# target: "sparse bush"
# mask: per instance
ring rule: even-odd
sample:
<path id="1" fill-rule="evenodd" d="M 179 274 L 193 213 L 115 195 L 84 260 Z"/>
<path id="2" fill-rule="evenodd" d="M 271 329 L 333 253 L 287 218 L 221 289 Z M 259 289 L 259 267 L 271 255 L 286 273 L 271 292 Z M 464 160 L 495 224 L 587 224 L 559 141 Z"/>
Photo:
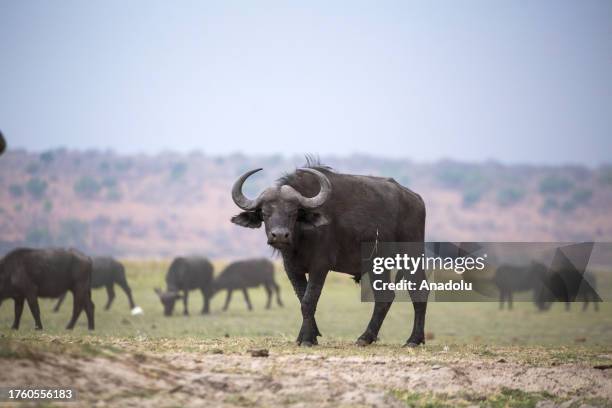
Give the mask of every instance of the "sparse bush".
<path id="1" fill-rule="evenodd" d="M 39 166 L 37 163 L 31 162 L 33 163 L 29 163 L 26 167 L 26 172 L 31 175 L 36 174 L 39 170 Z"/>
<path id="2" fill-rule="evenodd" d="M 546 177 L 541 180 L 539 188 L 541 193 L 547 194 L 558 193 L 563 193 L 568 191 L 572 189 L 573 185 L 572 181 L 564 177 L 559 176 L 555 175 L 551 175 Z"/>
<path id="3" fill-rule="evenodd" d="M 58 236 L 58 244 L 66 246 L 73 246 L 81 248 L 85 248 L 89 229 L 88 223 L 77 219 L 70 218 L 61 221 Z"/>
<path id="4" fill-rule="evenodd" d="M 540 209 L 542 213 L 547 213 L 550 211 L 555 210 L 559 208 L 559 204 L 555 198 L 551 197 L 547 197 L 543 205 Z"/>
<path id="5" fill-rule="evenodd" d="M 106 177 L 102 180 L 101 185 L 104 187 L 109 188 L 113 188 L 117 186 L 117 179 L 114 177 Z"/>
<path id="6" fill-rule="evenodd" d="M 77 195 L 87 198 L 92 198 L 98 194 L 101 188 L 100 184 L 97 180 L 92 177 L 88 176 L 84 176 L 75 182 L 74 186 L 74 190 Z"/>
<path id="7" fill-rule="evenodd" d="M 53 241 L 52 236 L 48 228 L 44 226 L 31 225 L 26 232 L 25 239 L 27 245 L 32 246 L 45 246 L 52 245 Z"/>
<path id="8" fill-rule="evenodd" d="M 579 205 L 586 204 L 591 200 L 593 194 L 592 190 L 586 189 L 579 189 L 572 194 L 572 201 L 577 204 Z"/>
<path id="9" fill-rule="evenodd" d="M 481 189 L 470 189 L 466 191 L 465 191 L 463 195 L 463 206 L 466 207 L 470 207 L 478 203 L 481 199 L 483 195 L 483 190 Z"/>
<path id="10" fill-rule="evenodd" d="M 497 197 L 497 201 L 500 206 L 510 206 L 515 204 L 520 201 L 524 198 L 525 194 L 524 190 L 520 189 L 516 187 L 509 187 L 503 189 L 498 192 Z"/>
<path id="11" fill-rule="evenodd" d="M 23 187 L 20 185 L 17 184 L 13 184 L 9 186 L 9 191 L 11 195 L 12 196 L 16 198 L 22 197 L 23 195 Z"/>
<path id="12" fill-rule="evenodd" d="M 99 167 L 99 170 L 103 172 L 108 172 L 106 171 L 110 170 L 110 164 L 106 161 L 104 161 L 100 163 L 98 167 Z"/>
<path id="13" fill-rule="evenodd" d="M 41 153 L 39 157 L 42 162 L 46 164 L 47 164 L 51 163 L 54 159 L 54 153 L 51 151 L 48 151 Z"/>
<path id="14" fill-rule="evenodd" d="M 174 163 L 171 168 L 171 171 L 170 176 L 172 180 L 177 180 L 183 177 L 187 170 L 187 164 L 183 162 L 178 162 L 180 163 Z"/>
<path id="15" fill-rule="evenodd" d="M 599 177 L 599 181 L 603 184 L 608 185 L 612 185 L 612 166 L 608 166 L 601 169 L 601 172 Z"/>
<path id="16" fill-rule="evenodd" d="M 29 179 L 26 185 L 26 189 L 31 196 L 36 199 L 39 199 L 43 197 L 45 193 L 48 186 L 47 182 L 37 177 L 32 177 L 34 178 Z"/>
<path id="17" fill-rule="evenodd" d="M 122 195 L 120 191 L 115 187 L 108 189 L 106 193 L 106 199 L 110 201 L 121 201 L 122 197 Z"/>

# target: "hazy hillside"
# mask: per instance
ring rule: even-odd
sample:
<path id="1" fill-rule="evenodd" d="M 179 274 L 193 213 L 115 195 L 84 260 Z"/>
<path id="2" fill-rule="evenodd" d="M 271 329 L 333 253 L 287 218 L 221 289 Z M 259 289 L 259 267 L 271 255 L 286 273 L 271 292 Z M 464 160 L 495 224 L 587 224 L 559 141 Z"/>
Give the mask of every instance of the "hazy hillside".
<path id="1" fill-rule="evenodd" d="M 111 152 L 54 150 L 40 154 L 9 150 L 0 160 L 0 250 L 4 252 L 17 245 L 47 246 L 75 246 L 92 253 L 109 253 L 124 256 L 168 257 L 176 254 L 201 253 L 216 257 L 238 257 L 270 253 L 261 230 L 248 230 L 234 226 L 228 219 L 239 210 L 232 203 L 229 192 L 235 178 L 247 169 L 263 166 L 265 171 L 248 182 L 247 193 L 253 195 L 284 172 L 291 170 L 305 162 L 301 157 L 285 158 L 278 156 L 255 157 L 239 155 L 212 157 L 199 153 L 185 154 L 165 153 L 154 156 L 122 156 Z M 499 241 L 503 240 L 536 241 L 612 240 L 612 168 L 505 166 L 494 163 L 470 164 L 451 162 L 419 164 L 408 161 L 383 159 L 364 156 L 322 157 L 323 162 L 342 172 L 390 176 L 421 194 L 427 203 L 427 240 Z"/>

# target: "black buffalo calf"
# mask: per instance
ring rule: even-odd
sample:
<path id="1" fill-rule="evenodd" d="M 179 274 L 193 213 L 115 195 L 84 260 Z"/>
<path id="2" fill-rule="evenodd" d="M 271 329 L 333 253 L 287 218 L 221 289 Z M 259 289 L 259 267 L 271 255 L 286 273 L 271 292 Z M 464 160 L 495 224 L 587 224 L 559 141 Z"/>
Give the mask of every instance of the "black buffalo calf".
<path id="1" fill-rule="evenodd" d="M 0 262 L 0 299 L 13 298 L 15 306 L 15 316 L 12 328 L 18 330 L 25 300 L 27 302 L 35 321 L 35 326 L 38 331 L 42 328 L 38 298 L 56 298 L 68 291 L 73 292 L 73 311 L 72 316 L 68 324 L 67 329 L 73 328 L 81 312 L 85 310 L 90 331 L 94 329 L 94 307 L 91 297 L 91 285 L 92 263 L 88 257 L 75 250 L 53 249 L 37 249 L 21 248 L 13 251 L 6 255 Z"/>
<path id="2" fill-rule="evenodd" d="M 121 263 L 111 257 L 92 257 L 92 273 L 91 288 L 98 288 L 105 287 L 108 295 L 107 302 L 104 308 L 106 311 L 110 308 L 115 298 L 114 284 L 117 284 L 125 292 L 128 299 L 130 309 L 134 310 L 136 306 L 133 300 L 131 289 L 128 284 L 126 279 L 125 268 Z M 65 298 L 66 294 L 65 292 L 59 299 L 52 311 L 58 312 L 61 305 Z"/>
<path id="3" fill-rule="evenodd" d="M 172 262 L 166 275 L 167 290 L 163 293 L 160 288 L 155 288 L 155 292 L 157 293 L 164 308 L 164 316 L 171 316 L 173 312 L 176 300 L 183 298 L 184 310 L 183 315 L 188 315 L 188 292 L 195 289 L 200 289 L 204 302 L 202 314 L 209 313 L 209 303 L 211 295 L 213 274 L 213 266 L 206 258 L 198 257 L 177 257 Z"/>
<path id="4" fill-rule="evenodd" d="M 233 290 L 242 290 L 248 309 L 252 311 L 252 306 L 248 294 L 247 289 L 257 287 L 262 285 L 266 291 L 267 295 L 266 309 L 269 309 L 271 305 L 273 292 L 276 294 L 277 304 L 282 307 L 283 305 L 280 298 L 279 287 L 274 279 L 274 266 L 268 259 L 254 259 L 235 262 L 226 267 L 220 275 L 213 281 L 213 293 L 223 290 L 227 290 L 226 300 L 223 308 L 224 312 L 228 307 L 231 300 Z"/>

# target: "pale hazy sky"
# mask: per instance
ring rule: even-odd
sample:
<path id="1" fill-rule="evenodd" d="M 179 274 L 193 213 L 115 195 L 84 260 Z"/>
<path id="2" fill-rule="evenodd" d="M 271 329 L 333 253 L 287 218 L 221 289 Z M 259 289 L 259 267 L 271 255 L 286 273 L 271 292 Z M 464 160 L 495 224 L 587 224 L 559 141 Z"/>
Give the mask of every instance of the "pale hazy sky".
<path id="1" fill-rule="evenodd" d="M 264 2 L 260 1 L 34 1 L 0 1 L 0 127 L 12 147 L 42 150 L 61 146 L 71 148 L 111 148 L 119 152 L 200 151 L 217 155 L 234 152 L 291 154 L 307 152 L 342 155 L 360 152 L 424 161 L 447 157 L 459 160 L 495 159 L 504 162 L 597 164 L 611 161 L 612 143 L 612 1 L 367 1 Z"/>

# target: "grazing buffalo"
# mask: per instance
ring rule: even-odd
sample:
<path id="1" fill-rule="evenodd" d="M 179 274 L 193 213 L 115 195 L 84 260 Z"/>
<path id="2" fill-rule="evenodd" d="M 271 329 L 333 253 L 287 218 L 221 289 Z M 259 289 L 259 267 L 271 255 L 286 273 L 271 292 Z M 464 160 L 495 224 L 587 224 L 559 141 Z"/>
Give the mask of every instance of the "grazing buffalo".
<path id="1" fill-rule="evenodd" d="M 200 289 L 204 302 L 201 314 L 205 314 L 209 312 L 209 303 L 212 292 L 213 266 L 206 258 L 200 257 L 177 257 L 172 262 L 166 275 L 166 281 L 167 289 L 163 293 L 160 288 L 155 288 L 155 292 L 157 293 L 164 308 L 164 316 L 171 316 L 173 312 L 176 300 L 182 298 L 184 306 L 184 315 L 188 315 L 188 292 L 195 289 Z"/>
<path id="2" fill-rule="evenodd" d="M 533 262 L 527 266 L 518 266 L 506 264 L 500 265 L 495 272 L 494 282 L 499 291 L 499 307 L 503 310 L 506 300 L 508 304 L 508 309 L 512 309 L 513 305 L 513 293 L 518 292 L 533 291 L 534 298 L 534 302 L 538 303 L 540 290 L 547 270 L 546 266 L 537 262 Z"/>
<path id="3" fill-rule="evenodd" d="M 226 267 L 223 271 L 213 282 L 213 293 L 223 290 L 227 290 L 227 294 L 225 303 L 223 310 L 227 310 L 231 299 L 233 290 L 242 290 L 248 309 L 252 311 L 252 306 L 248 294 L 247 289 L 257 287 L 263 285 L 267 294 L 266 310 L 271 307 L 273 292 L 276 294 L 277 304 L 282 307 L 283 305 L 280 298 L 279 287 L 274 278 L 274 265 L 268 259 L 253 259 L 235 262 Z"/>
<path id="4" fill-rule="evenodd" d="M 37 249 L 21 248 L 13 251 L 6 255 L 0 262 L 0 299 L 13 298 L 15 305 L 15 316 L 12 328 L 18 330 L 25 299 L 35 320 L 35 329 L 41 330 L 42 326 L 38 301 L 38 297 L 44 297 L 56 298 L 68 291 L 73 292 L 73 313 L 67 328 L 72 330 L 83 308 L 86 311 L 89 330 L 94 330 L 94 307 L 91 297 L 91 285 L 92 263 L 90 258 L 75 250 L 53 249 Z"/>
<path id="5" fill-rule="evenodd" d="M 570 302 L 581 300 L 583 303 L 583 311 L 587 310 L 589 303 L 593 302 L 595 311 L 599 311 L 599 304 L 602 300 L 597 292 L 597 283 L 596 278 L 591 272 L 586 271 L 583 275 L 579 274 L 572 277 L 562 271 L 554 270 L 548 272 L 545 278 L 544 283 L 537 295 L 536 303 L 539 309 L 543 311 L 550 309 L 552 302 L 565 302 L 565 310 L 570 310 Z"/>
<path id="6" fill-rule="evenodd" d="M 315 311 L 327 274 L 331 270 L 349 274 L 357 279 L 361 278 L 361 243 L 392 241 L 423 243 L 425 227 L 425 206 L 421 197 L 390 178 L 340 174 L 324 166 L 308 163 L 306 167 L 283 177 L 273 186 L 266 189 L 256 199 L 248 199 L 242 192 L 242 186 L 247 178 L 262 169 L 252 170 L 241 176 L 233 185 L 232 194 L 233 202 L 244 211 L 230 220 L 241 227 L 258 228 L 264 223 L 268 244 L 280 252 L 288 276 L 301 303 L 302 324 L 296 343 L 303 346 L 317 345 L 317 337 L 321 335 L 315 320 Z M 415 313 L 413 330 L 405 345 L 412 347 L 424 343 L 424 328 L 428 291 L 410 291 Z M 379 330 L 393 301 L 376 301 L 371 319 L 365 331 L 357 340 L 358 345 L 367 345 L 376 341 Z M 420 268 L 411 279 L 425 280 L 424 271 Z"/>
<path id="7" fill-rule="evenodd" d="M 134 311 L 136 307 L 132 297 L 132 293 L 126 279 L 125 270 L 124 266 L 119 262 L 111 257 L 92 257 L 92 273 L 91 288 L 98 288 L 105 287 L 108 295 L 107 302 L 104 309 L 108 311 L 115 298 L 114 284 L 116 284 L 123 289 L 128 299 L 130 309 Z M 65 292 L 59 299 L 52 311 L 58 312 L 61 305 L 65 298 L 66 294 Z"/>

